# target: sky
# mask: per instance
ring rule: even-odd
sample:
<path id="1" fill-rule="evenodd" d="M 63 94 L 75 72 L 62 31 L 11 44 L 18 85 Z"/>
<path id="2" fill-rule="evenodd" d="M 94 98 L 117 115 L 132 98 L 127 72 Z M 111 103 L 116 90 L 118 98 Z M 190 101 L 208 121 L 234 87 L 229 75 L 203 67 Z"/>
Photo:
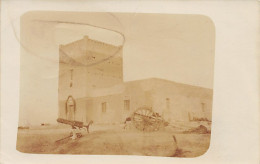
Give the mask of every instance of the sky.
<path id="1" fill-rule="evenodd" d="M 116 45 L 123 45 L 123 63 L 124 81 L 129 81 L 154 77 L 165 79 L 181 83 L 213 89 L 215 38 L 215 30 L 213 22 L 207 17 L 200 15 L 181 15 L 159 14 L 117 13 L 91 13 L 69 12 L 39 12 L 35 11 L 26 13 L 21 17 L 20 40 L 21 48 L 20 101 L 19 124 L 25 124 L 38 125 L 41 123 L 55 123 L 57 118 L 58 110 L 58 69 L 59 45 L 69 43 L 83 38 L 83 36 L 88 36 L 93 39 Z"/>

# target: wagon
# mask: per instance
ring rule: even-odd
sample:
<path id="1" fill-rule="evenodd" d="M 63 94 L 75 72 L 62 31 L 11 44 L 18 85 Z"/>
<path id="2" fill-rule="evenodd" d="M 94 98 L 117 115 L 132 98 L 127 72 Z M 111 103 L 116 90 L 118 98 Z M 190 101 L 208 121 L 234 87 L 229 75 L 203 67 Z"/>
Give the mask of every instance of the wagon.
<path id="1" fill-rule="evenodd" d="M 136 129 L 143 131 L 156 131 L 168 125 L 168 123 L 157 113 L 152 110 L 152 108 L 146 107 L 139 107 L 132 115 L 132 122 Z"/>

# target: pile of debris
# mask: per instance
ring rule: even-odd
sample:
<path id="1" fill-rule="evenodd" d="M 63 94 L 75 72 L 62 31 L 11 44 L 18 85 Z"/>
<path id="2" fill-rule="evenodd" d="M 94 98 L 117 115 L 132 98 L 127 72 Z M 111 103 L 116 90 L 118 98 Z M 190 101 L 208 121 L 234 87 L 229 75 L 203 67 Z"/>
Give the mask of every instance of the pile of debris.
<path id="1" fill-rule="evenodd" d="M 201 125 L 195 128 L 192 128 L 184 132 L 185 133 L 190 133 L 205 134 L 210 134 L 211 132 L 211 130 L 208 130 L 205 126 Z"/>

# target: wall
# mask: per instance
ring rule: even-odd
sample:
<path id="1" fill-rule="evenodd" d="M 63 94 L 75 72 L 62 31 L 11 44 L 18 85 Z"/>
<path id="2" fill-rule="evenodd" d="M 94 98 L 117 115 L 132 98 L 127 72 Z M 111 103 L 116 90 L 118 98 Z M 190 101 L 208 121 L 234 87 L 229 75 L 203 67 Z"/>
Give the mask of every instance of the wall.
<path id="1" fill-rule="evenodd" d="M 151 90 L 144 90 L 142 86 L 143 86 L 143 83 L 137 82 L 127 82 L 129 83 L 124 83 L 120 85 L 113 87 L 109 88 L 111 89 L 110 92 L 107 88 L 106 92 L 103 88 L 103 93 L 108 93 L 104 95 L 106 96 L 99 96 L 91 98 L 91 107 L 89 106 L 91 112 L 89 112 L 90 118 L 92 120 L 96 123 L 120 123 L 124 122 L 126 118 L 132 116 L 135 110 L 136 110 L 141 107 L 145 106 L 152 107 L 152 99 L 151 94 L 152 96 Z M 130 102 L 130 109 L 128 110 L 124 109 L 124 100 L 129 100 Z M 107 104 L 107 109 L 106 113 L 102 113 L 102 105 L 100 105 L 104 102 L 108 103 Z M 96 95 L 102 95 L 101 89 L 97 89 L 97 93 L 94 94 Z"/>
<path id="2" fill-rule="evenodd" d="M 107 88 L 113 86 L 117 84 L 122 83 L 122 47 L 118 47 L 97 41 L 89 39 L 87 36 L 82 39 L 66 45 L 61 45 L 59 51 L 60 58 L 59 71 L 59 117 L 65 118 L 65 102 L 69 95 L 72 95 L 76 102 L 76 120 L 81 121 L 87 122 L 92 119 L 97 120 L 104 120 L 106 116 L 99 117 L 94 110 L 99 108 L 97 104 L 99 104 L 98 99 L 95 99 L 95 101 L 91 98 L 96 89 Z M 111 111 L 113 106 L 109 105 L 109 111 Z M 71 79 L 71 70 L 73 70 L 72 77 L 72 81 Z M 100 101 L 106 101 L 101 99 L 100 97 Z M 73 86 L 70 86 L 71 81 Z"/>
<path id="3" fill-rule="evenodd" d="M 189 121 L 189 114 L 191 119 L 195 118 L 206 118 L 211 121 L 212 107 L 212 100 L 213 90 L 209 89 L 198 87 L 172 82 L 165 80 L 157 79 L 153 79 L 154 83 L 153 90 L 154 88 L 153 101 L 153 106 L 154 110 L 161 114 L 168 121 Z M 167 107 L 166 98 L 169 102 L 169 107 Z M 204 105 L 204 111 L 202 111 L 202 102 Z"/>
<path id="4" fill-rule="evenodd" d="M 120 84 L 116 86 L 105 89 L 96 89 L 97 93 L 95 93 L 96 97 L 91 98 L 92 103 L 91 110 L 91 119 L 98 123 L 113 123 L 124 122 L 127 117 L 132 116 L 134 111 L 141 107 L 145 106 L 152 107 L 153 111 L 158 112 L 167 121 L 189 121 L 189 119 L 193 119 L 194 117 L 201 118 L 206 118 L 211 121 L 212 105 L 212 90 L 204 88 L 196 87 L 177 83 L 165 80 L 152 78 L 153 79 L 148 79 L 128 82 Z M 130 100 L 130 110 L 124 110 L 124 100 Z M 107 109 L 106 113 L 101 113 L 102 109 L 101 105 L 103 102 L 107 102 Z M 204 111 L 202 111 L 202 107 L 201 103 L 205 103 Z M 167 108 L 166 98 L 169 103 Z"/>

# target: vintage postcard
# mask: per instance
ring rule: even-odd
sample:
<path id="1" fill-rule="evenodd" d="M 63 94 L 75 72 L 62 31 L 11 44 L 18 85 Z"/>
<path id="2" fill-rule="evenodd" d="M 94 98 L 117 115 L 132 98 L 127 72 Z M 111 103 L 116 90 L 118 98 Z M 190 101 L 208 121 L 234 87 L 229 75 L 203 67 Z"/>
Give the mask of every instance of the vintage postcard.
<path id="1" fill-rule="evenodd" d="M 38 164 L 105 163 L 150 163 L 206 164 L 210 163 L 237 164 L 258 164 L 260 159 L 259 124 L 259 47 L 259 2 L 255 1 L 164 1 L 89 1 L 77 0 L 73 1 L 59 0 L 34 1 L 28 0 L 19 1 L 18 0 L 1 1 L 1 126 L 0 163 Z"/>
<path id="2" fill-rule="evenodd" d="M 19 123 L 17 138 L 17 150 L 26 153 L 117 155 L 131 155 L 177 157 L 196 157 L 205 153 L 209 149 L 211 133 L 213 93 L 213 82 L 215 42 L 215 27 L 210 18 L 201 15 L 128 13 L 74 12 L 48 12 L 35 11 L 24 14 L 21 18 L 21 41 L 22 45 L 21 54 L 20 108 Z M 32 99 L 36 96 L 40 99 Z"/>

